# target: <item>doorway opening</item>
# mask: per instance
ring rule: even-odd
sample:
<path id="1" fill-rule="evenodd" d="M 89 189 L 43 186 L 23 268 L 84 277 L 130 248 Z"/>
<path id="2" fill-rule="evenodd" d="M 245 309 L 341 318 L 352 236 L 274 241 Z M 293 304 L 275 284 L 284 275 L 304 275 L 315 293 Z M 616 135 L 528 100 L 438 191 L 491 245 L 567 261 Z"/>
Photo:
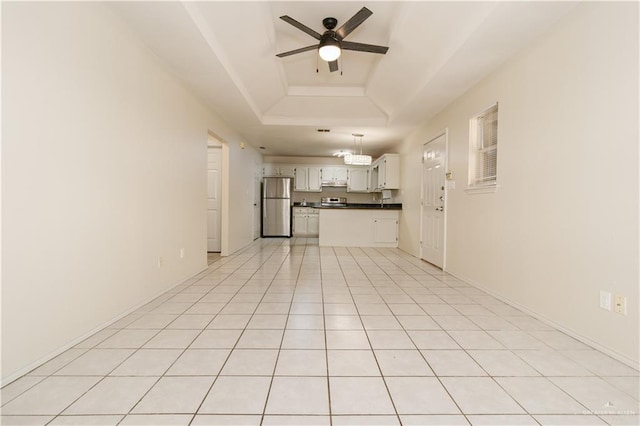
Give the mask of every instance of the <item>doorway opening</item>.
<path id="1" fill-rule="evenodd" d="M 262 175 L 260 171 L 260 167 L 258 165 L 254 174 L 253 202 L 253 234 L 252 236 L 254 241 L 259 238 L 260 238 L 261 234 L 261 181 Z"/>
<path id="2" fill-rule="evenodd" d="M 421 227 L 420 258 L 444 270 L 446 265 L 446 201 L 447 187 L 446 182 L 448 133 L 447 129 L 423 145 L 422 160 Z"/>
<path id="3" fill-rule="evenodd" d="M 222 163 L 222 153 L 223 143 L 209 133 L 207 147 L 207 253 L 220 253 L 222 248 Z"/>

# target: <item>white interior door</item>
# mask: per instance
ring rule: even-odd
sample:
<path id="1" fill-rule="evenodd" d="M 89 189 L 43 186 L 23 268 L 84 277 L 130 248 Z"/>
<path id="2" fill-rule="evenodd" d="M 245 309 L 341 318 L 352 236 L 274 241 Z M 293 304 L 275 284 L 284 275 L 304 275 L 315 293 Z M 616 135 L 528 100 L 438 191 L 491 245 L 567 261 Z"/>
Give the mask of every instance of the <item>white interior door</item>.
<path id="1" fill-rule="evenodd" d="M 421 221 L 422 228 L 421 243 L 421 258 L 439 267 L 444 269 L 445 257 L 445 210 L 446 192 L 445 188 L 446 160 L 446 148 L 447 142 L 446 133 L 443 134 L 425 144 L 423 148 L 422 208 Z"/>
<path id="2" fill-rule="evenodd" d="M 260 178 L 260 174 L 261 173 L 257 172 L 254 178 L 254 189 L 253 212 L 253 240 L 260 238 L 261 230 L 261 218 L 260 211 L 261 193 Z"/>
<path id="3" fill-rule="evenodd" d="M 208 147 L 207 160 L 207 189 L 208 193 L 207 200 L 207 252 L 221 252 L 221 219 L 220 215 L 221 199 L 221 148 L 217 147 Z"/>

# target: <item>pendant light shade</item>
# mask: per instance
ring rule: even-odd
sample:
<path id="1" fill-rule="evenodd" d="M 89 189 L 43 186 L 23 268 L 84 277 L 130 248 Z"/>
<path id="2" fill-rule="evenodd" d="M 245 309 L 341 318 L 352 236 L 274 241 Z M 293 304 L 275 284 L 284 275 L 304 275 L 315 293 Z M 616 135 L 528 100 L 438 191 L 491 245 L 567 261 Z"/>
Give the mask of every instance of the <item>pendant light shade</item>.
<path id="1" fill-rule="evenodd" d="M 368 155 L 362 155 L 362 142 L 363 134 L 358 134 L 354 133 L 354 153 L 349 153 L 344 156 L 344 163 L 348 165 L 370 165 L 372 162 L 372 157 Z M 355 154 L 355 149 L 357 146 L 356 139 L 360 137 L 360 154 Z"/>
<path id="2" fill-rule="evenodd" d="M 351 154 L 347 154 L 344 158 L 344 163 L 348 165 L 370 165 L 372 162 L 372 157 L 368 155 Z"/>

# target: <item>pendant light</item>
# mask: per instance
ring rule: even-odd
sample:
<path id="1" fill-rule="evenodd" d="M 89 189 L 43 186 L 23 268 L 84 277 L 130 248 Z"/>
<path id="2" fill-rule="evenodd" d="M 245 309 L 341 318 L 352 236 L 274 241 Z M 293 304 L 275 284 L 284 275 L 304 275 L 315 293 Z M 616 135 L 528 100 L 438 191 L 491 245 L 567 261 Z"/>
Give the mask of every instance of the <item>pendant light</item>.
<path id="1" fill-rule="evenodd" d="M 344 163 L 348 165 L 370 165 L 372 161 L 372 157 L 368 155 L 363 155 L 362 152 L 363 138 L 364 134 L 353 133 L 354 139 L 354 149 L 353 154 L 346 154 L 344 157 Z M 360 154 L 355 154 L 357 146 L 357 138 L 361 139 L 360 140 Z"/>

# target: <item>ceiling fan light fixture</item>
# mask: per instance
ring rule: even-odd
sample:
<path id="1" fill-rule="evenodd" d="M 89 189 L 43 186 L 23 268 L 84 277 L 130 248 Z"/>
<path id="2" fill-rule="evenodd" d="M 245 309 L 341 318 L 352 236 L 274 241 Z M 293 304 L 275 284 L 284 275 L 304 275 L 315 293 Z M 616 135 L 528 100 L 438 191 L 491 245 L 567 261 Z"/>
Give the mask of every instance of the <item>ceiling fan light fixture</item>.
<path id="1" fill-rule="evenodd" d="M 339 41 L 330 34 L 323 35 L 320 43 L 319 52 L 320 57 L 325 61 L 329 62 L 337 60 L 341 54 L 341 50 Z"/>
<path id="2" fill-rule="evenodd" d="M 386 54 L 388 47 L 347 41 L 342 41 L 374 13 L 363 6 L 359 11 L 348 20 L 339 28 L 335 30 L 338 22 L 336 18 L 330 17 L 324 18 L 322 22 L 327 31 L 321 34 L 287 15 L 280 16 L 281 19 L 319 41 L 318 45 L 312 45 L 277 54 L 276 56 L 281 58 L 300 53 L 317 50 L 319 55 L 324 61 L 328 62 L 329 72 L 335 72 L 339 69 L 337 60 L 341 55 L 342 49 L 353 51 L 365 52 L 381 54 Z"/>

